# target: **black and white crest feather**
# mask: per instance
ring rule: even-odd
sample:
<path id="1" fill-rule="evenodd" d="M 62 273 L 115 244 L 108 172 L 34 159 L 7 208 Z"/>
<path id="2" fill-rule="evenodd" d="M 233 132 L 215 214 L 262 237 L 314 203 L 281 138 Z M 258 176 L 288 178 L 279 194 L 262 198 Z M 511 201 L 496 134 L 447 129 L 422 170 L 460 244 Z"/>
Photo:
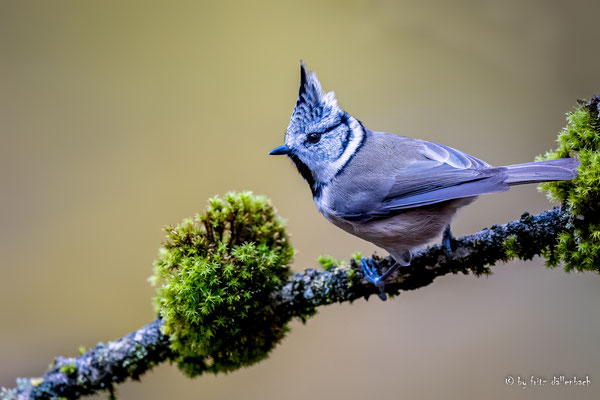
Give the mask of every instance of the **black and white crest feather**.
<path id="1" fill-rule="evenodd" d="M 316 121 L 326 118 L 328 115 L 336 113 L 339 109 L 334 91 L 329 92 L 325 94 L 317 77 L 316 73 L 308 71 L 304 63 L 301 61 L 301 75 L 299 93 L 296 105 L 293 114 L 292 119 L 303 120 L 303 122 Z"/>
<path id="2" fill-rule="evenodd" d="M 287 154 L 291 158 L 302 175 L 310 185 L 314 196 L 318 197 L 322 188 L 329 184 L 343 169 L 347 163 L 359 149 L 364 140 L 365 135 L 360 122 L 348 114 L 339 107 L 334 92 L 324 93 L 315 73 L 310 73 L 302 62 L 301 64 L 300 87 L 297 102 L 292 114 L 286 133 L 285 142 Z"/>

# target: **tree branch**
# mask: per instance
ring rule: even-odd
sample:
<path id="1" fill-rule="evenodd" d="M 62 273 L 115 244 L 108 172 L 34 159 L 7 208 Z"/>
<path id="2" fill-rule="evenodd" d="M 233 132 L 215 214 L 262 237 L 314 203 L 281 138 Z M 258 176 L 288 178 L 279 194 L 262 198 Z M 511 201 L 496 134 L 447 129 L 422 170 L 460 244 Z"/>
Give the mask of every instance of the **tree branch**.
<path id="1" fill-rule="evenodd" d="M 416 254 L 411 261 L 411 266 L 400 268 L 396 274 L 386 281 L 385 291 L 394 296 L 402 291 L 413 290 L 429 285 L 436 278 L 451 273 L 459 273 L 481 275 L 490 273 L 488 266 L 492 266 L 499 261 L 507 261 L 510 257 L 506 253 L 506 240 L 519 244 L 513 250 L 521 259 L 528 260 L 541 253 L 556 243 L 558 234 L 569 226 L 570 214 L 557 208 L 534 215 L 524 213 L 520 219 L 500 226 L 496 225 L 476 233 L 455 240 L 452 254 L 448 254 L 441 245 L 431 246 Z M 353 259 L 353 269 L 334 268 L 328 271 L 306 270 L 293 276 L 276 295 L 275 302 L 278 312 L 296 316 L 295 310 L 338 302 L 351 301 L 378 293 L 378 288 L 366 281 Z M 395 262 L 391 257 L 380 259 L 374 256 L 374 264 L 380 270 L 385 270 Z M 358 278 L 353 280 L 348 271 L 356 271 Z M 348 282 L 357 282 L 349 288 Z"/>
<path id="2" fill-rule="evenodd" d="M 63 398 L 73 399 L 107 389 L 112 394 L 114 384 L 122 382 L 129 377 L 138 380 L 139 376 L 157 364 L 168 359 L 171 355 L 169 344 L 169 338 L 160 332 L 161 319 L 159 319 L 115 341 L 106 344 L 100 343 L 84 354 L 77 358 L 56 357 L 52 367 L 42 378 L 22 379 L 17 379 L 17 389 L 6 390 L 0 395 L 1 399 L 50 399 Z"/>
<path id="3" fill-rule="evenodd" d="M 441 245 L 429 247 L 414 256 L 409 267 L 402 268 L 386 283 L 386 291 L 392 295 L 430 285 L 435 278 L 451 273 L 489 274 L 489 265 L 517 256 L 523 259 L 529 259 L 550 250 L 560 232 L 570 227 L 570 214 L 557 208 L 532 216 L 526 213 L 519 219 L 500 226 L 496 225 L 471 235 L 455 240 L 452 255 L 447 254 Z M 129 377 L 135 379 L 155 365 L 172 357 L 168 337 L 160 332 L 161 320 L 159 319 L 107 345 L 101 343 L 78 358 L 58 357 L 50 371 L 40 378 L 21 378 L 17 380 L 17 387 L 13 389 L 3 389 L 0 399 L 44 399 L 65 397 L 71 399 L 104 390 L 112 392 L 114 384 L 122 382 Z M 280 315 L 295 316 L 306 315 L 306 310 L 314 310 L 318 306 L 339 302 L 350 301 L 376 294 L 378 289 L 364 280 L 362 273 L 353 259 L 350 267 L 338 266 L 325 271 L 310 269 L 292 276 L 282 289 L 272 295 L 273 310 Z M 383 270 L 392 265 L 393 259 L 374 257 L 374 265 Z M 508 246 L 511 252 L 510 257 L 507 253 Z"/>

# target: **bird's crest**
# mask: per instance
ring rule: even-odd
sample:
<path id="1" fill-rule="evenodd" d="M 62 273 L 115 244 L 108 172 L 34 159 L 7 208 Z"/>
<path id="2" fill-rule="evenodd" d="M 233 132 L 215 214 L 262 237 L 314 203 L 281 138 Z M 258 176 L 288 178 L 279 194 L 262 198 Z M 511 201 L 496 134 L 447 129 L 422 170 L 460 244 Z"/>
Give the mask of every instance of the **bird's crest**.
<path id="1" fill-rule="evenodd" d="M 323 92 L 321 85 L 317 77 L 316 73 L 308 71 L 304 63 L 301 62 L 301 77 L 298 99 L 293 114 L 293 119 L 301 119 L 307 121 L 314 121 L 322 118 L 334 111 L 339 109 L 335 95 L 333 91 L 326 93 Z"/>

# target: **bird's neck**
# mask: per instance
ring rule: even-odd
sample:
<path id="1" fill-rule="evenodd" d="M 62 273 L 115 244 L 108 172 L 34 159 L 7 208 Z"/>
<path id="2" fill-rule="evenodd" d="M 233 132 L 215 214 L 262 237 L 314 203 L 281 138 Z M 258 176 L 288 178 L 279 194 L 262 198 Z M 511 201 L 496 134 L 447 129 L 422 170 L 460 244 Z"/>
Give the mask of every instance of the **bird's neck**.
<path id="1" fill-rule="evenodd" d="M 297 155 L 293 154 L 289 154 L 289 158 L 293 161 L 297 169 L 303 178 L 306 180 L 310 187 L 314 198 L 321 196 L 322 184 L 316 181 L 311 170 Z"/>

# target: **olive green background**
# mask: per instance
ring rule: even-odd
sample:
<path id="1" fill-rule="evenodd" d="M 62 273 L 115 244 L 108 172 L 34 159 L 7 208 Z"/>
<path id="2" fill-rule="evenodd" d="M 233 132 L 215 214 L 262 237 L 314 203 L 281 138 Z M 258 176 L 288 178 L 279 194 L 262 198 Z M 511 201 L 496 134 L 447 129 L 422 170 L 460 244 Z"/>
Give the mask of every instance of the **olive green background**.
<path id="1" fill-rule="evenodd" d="M 448 144 L 498 165 L 528 161 L 551 148 L 574 102 L 600 92 L 600 63 L 598 18 L 600 7 L 595 1 L 375 1 L 214 2 L 94 1 L 2 1 L 0 12 L 0 385 L 13 386 L 16 376 L 40 376 L 55 355 L 76 355 L 77 348 L 117 338 L 156 318 L 150 302 L 154 291 L 146 281 L 163 237 L 162 227 L 202 210 L 208 197 L 231 190 L 249 190 L 269 196 L 287 222 L 297 254 L 293 269 L 313 268 L 320 253 L 346 259 L 357 249 L 368 255 L 377 248 L 333 227 L 317 213 L 307 187 L 288 159 L 266 156 L 270 149 L 280 144 L 297 96 L 300 58 L 317 73 L 326 91 L 335 89 L 341 106 L 374 130 L 389 131 Z M 267 361 L 231 374 L 187 379 L 173 366 L 163 364 L 144 376 L 141 382 L 118 386 L 122 399 L 305 399 L 400 399 L 565 399 L 600 398 L 600 279 L 593 273 L 578 274 L 546 269 L 541 260 L 496 265 L 492 277 L 447 276 L 429 286 L 383 303 L 376 299 L 326 307 L 304 325 L 296 321 L 292 331 Z M 524 211 L 538 212 L 551 206 L 533 185 L 482 198 L 457 216 L 453 230 L 460 235 L 517 218 Z M 590 375 L 591 387 L 518 387 L 505 384 L 507 376 L 551 378 L 558 375 Z"/>

